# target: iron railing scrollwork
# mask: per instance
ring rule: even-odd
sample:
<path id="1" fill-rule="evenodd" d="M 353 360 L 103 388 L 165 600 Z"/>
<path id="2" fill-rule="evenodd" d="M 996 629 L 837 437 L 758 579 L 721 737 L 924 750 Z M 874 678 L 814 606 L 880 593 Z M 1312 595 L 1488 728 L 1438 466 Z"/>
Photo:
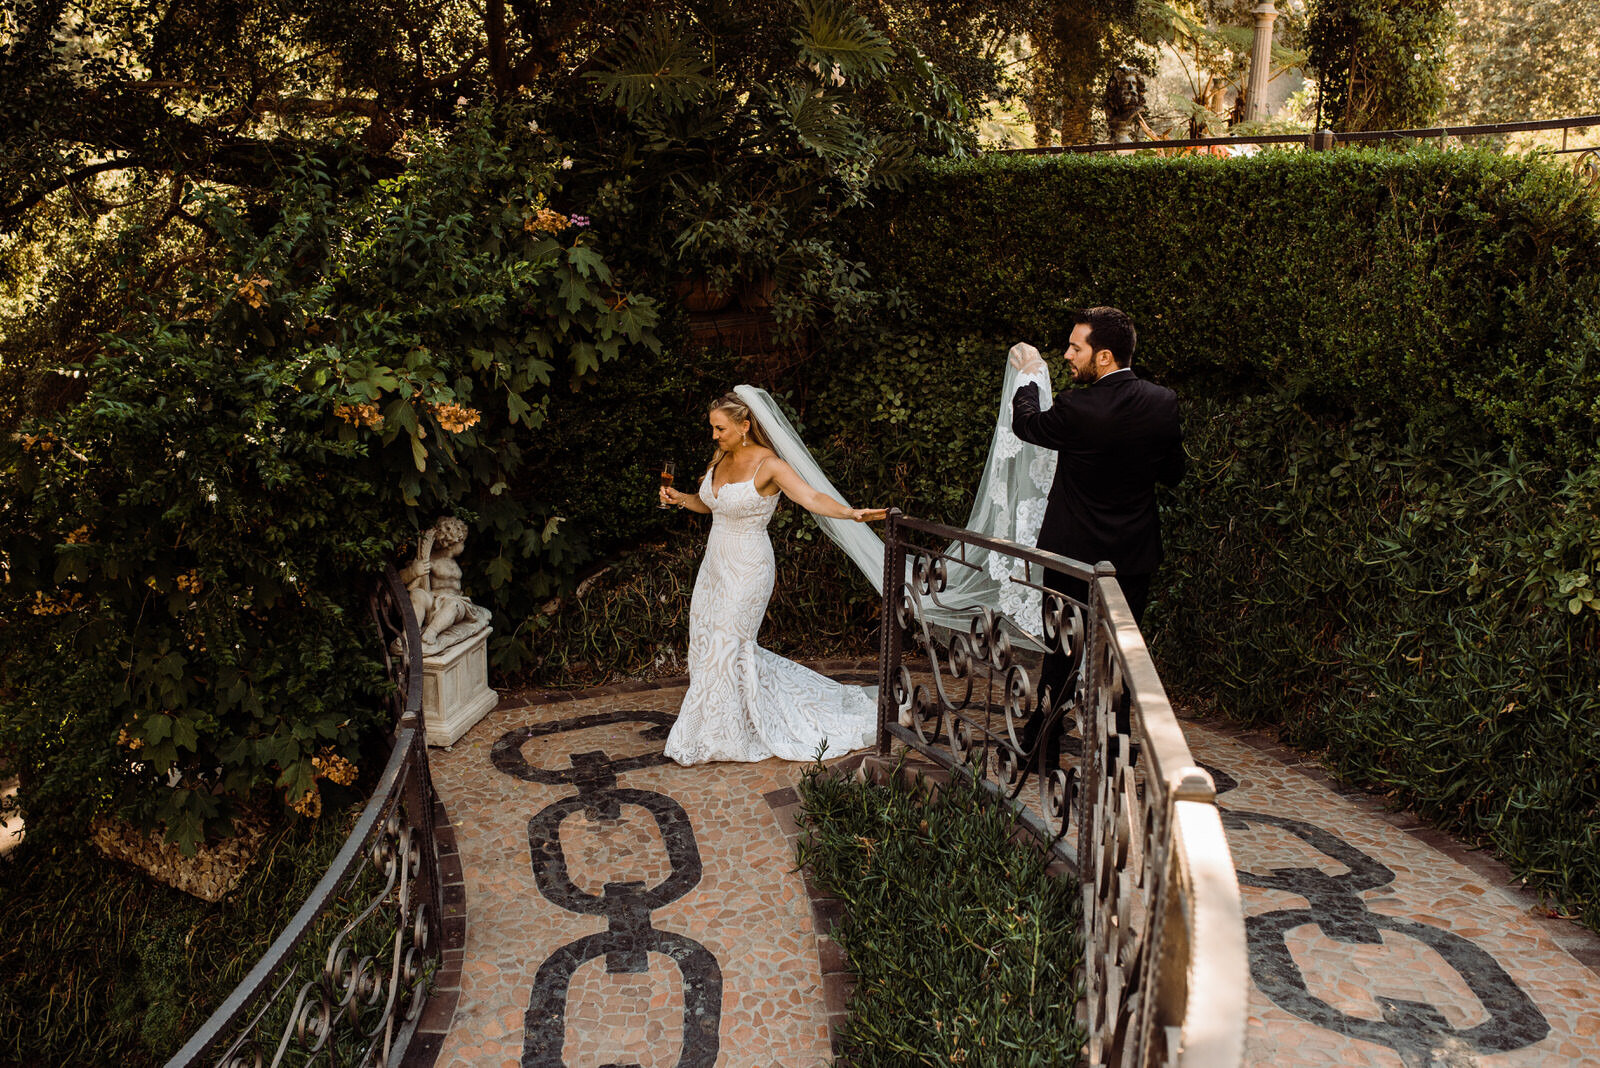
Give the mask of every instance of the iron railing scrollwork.
<path id="1" fill-rule="evenodd" d="M 302 907 L 240 984 L 167 1064 L 167 1068 L 257 1068 L 286 1064 L 385 1065 L 398 1063 L 414 1031 L 426 997 L 426 982 L 439 958 L 442 935 L 442 899 L 434 835 L 435 801 L 429 770 L 422 707 L 420 632 L 405 589 L 394 569 L 387 568 L 372 596 L 371 608 L 382 639 L 385 662 L 396 687 L 393 699 L 396 727 L 390 757 L 374 791 L 338 854 Z"/>
<path id="2" fill-rule="evenodd" d="M 1577 153 L 1573 167 L 1574 173 L 1587 189 L 1600 193 L 1600 149 L 1586 148 Z"/>
<path id="3" fill-rule="evenodd" d="M 1235 1068 L 1242 1060 L 1250 981 L 1239 887 L 1208 774 L 1195 764 L 1114 572 L 1013 543 L 890 513 L 888 517 L 880 658 L 879 753 L 899 742 L 958 774 L 970 775 L 1011 807 L 1047 850 L 1075 866 L 1083 889 L 1089 1065 Z M 980 551 L 1027 562 L 1029 579 L 1007 578 L 1037 591 L 1042 601 L 1042 642 L 984 607 L 961 605 L 944 596 L 952 570 L 981 566 L 972 557 Z M 1042 713 L 1048 723 L 1066 717 L 1066 768 L 1047 763 L 1047 728 L 1026 748 L 1025 723 L 1040 703 L 1031 656 L 1041 645 L 1078 663 L 1076 690 Z M 1081 600 L 1049 587 L 1046 571 L 1076 579 L 1088 593 Z M 954 611 L 970 620 L 965 632 L 929 623 L 930 615 L 947 622 Z"/>

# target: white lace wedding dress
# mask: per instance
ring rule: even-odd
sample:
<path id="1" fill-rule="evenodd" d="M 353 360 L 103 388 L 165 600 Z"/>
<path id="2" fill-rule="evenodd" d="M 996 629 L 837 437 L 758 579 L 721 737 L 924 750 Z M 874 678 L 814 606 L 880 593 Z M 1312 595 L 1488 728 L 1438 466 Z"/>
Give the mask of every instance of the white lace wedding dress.
<path id="1" fill-rule="evenodd" d="M 778 505 L 778 494 L 763 498 L 752 480 L 728 483 L 715 493 L 709 472 L 700 483 L 699 497 L 712 511 L 712 524 L 694 587 L 690 610 L 688 660 L 690 684 L 664 750 L 667 756 L 684 765 L 715 761 L 758 761 L 773 756 L 792 761 L 812 760 L 825 742 L 828 755 L 841 755 L 874 743 L 877 717 L 875 690 L 840 684 L 755 644 L 775 580 L 774 555 L 766 528 Z"/>

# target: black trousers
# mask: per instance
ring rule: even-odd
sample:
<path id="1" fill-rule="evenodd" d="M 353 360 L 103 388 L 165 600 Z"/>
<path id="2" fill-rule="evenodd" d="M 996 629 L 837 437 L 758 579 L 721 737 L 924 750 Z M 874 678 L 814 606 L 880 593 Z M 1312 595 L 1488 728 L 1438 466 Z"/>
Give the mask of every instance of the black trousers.
<path id="1" fill-rule="evenodd" d="M 1055 708 L 1058 701 L 1070 703 L 1076 686 L 1086 641 L 1080 641 L 1072 654 L 1055 651 L 1047 652 L 1042 663 L 1038 687 L 1039 701 L 1024 728 L 1023 743 L 1030 748 L 1042 730 L 1045 710 Z M 1135 575 L 1118 574 L 1117 578 L 1136 622 L 1141 623 L 1149 600 L 1152 573 Z M 1062 573 L 1046 571 L 1045 586 L 1081 603 L 1087 603 L 1090 589 L 1086 581 Z M 1062 736 L 1067 722 L 1063 714 L 1046 742 L 1049 764 L 1058 761 Z M 1127 725 L 1119 724 L 1126 731 Z"/>

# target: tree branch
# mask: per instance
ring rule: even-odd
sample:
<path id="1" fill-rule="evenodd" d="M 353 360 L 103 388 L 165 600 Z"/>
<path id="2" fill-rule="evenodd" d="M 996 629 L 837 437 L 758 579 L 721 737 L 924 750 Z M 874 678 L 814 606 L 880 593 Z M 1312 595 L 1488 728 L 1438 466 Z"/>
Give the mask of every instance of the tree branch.
<path id="1" fill-rule="evenodd" d="M 54 192 L 101 173 L 143 166 L 143 160 L 135 156 L 108 160 L 82 168 L 45 184 L 30 191 L 16 201 L 8 204 L 0 205 L 0 225 L 4 225 L 6 221 L 19 217 L 36 206 Z"/>
<path id="2" fill-rule="evenodd" d="M 377 101 L 369 98 L 355 97 L 332 99 L 309 97 L 286 97 L 273 94 L 264 94 L 248 104 L 205 119 L 207 124 L 220 126 L 234 124 L 260 114 L 273 113 L 277 114 L 326 117 L 338 114 L 354 114 L 373 118 L 382 113 Z"/>

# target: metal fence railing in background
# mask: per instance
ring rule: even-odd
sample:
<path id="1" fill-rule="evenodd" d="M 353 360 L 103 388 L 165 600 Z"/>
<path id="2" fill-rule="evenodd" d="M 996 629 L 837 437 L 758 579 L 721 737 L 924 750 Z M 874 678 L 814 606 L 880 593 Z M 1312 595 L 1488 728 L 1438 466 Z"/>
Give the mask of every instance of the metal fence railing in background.
<path id="1" fill-rule="evenodd" d="M 970 775 L 1007 802 L 1047 849 L 1075 866 L 1083 891 L 1089 1065 L 1237 1068 L 1242 1059 L 1250 982 L 1240 892 L 1209 775 L 1195 763 L 1113 571 L 971 532 L 908 518 L 890 511 L 886 538 L 879 714 L 879 753 L 899 743 L 959 774 Z M 1050 767 L 1042 739 L 1024 748 L 1024 724 L 1037 705 L 1036 675 L 1025 647 L 1039 645 L 1001 616 L 943 598 L 951 573 L 966 567 L 1009 576 L 1042 604 L 1043 646 L 1075 657 L 1080 666 L 1076 693 L 1047 716 L 1068 719 L 1067 768 Z M 1089 592 L 1082 602 L 1044 586 L 1045 570 L 1078 578 Z M 929 621 L 951 621 L 954 612 L 971 620 L 965 633 Z"/>
<path id="2" fill-rule="evenodd" d="M 427 978 L 440 956 L 442 901 L 434 836 L 435 802 L 429 770 L 422 709 L 420 634 L 405 588 L 391 567 L 380 580 L 371 602 L 395 690 L 396 728 L 391 755 L 375 789 L 335 860 L 292 920 L 225 1002 L 167 1063 L 167 1068 L 240 1068 L 316 1062 L 345 1065 L 384 1065 L 396 1062 L 412 1036 L 426 996 Z"/>
<path id="3" fill-rule="evenodd" d="M 1469 141 L 1474 139 L 1504 137 L 1519 133 L 1562 131 L 1562 146 L 1537 149 L 1543 154 L 1576 156 L 1574 170 L 1593 187 L 1600 183 L 1600 149 L 1593 146 L 1568 147 L 1569 133 L 1600 126 L 1600 114 L 1503 123 L 1377 131 L 1343 132 L 1321 129 L 1309 133 L 1248 135 L 1187 139 L 1161 139 L 998 150 L 1001 154 L 1034 155 L 1151 152 L 1158 154 L 1236 154 L 1259 146 L 1298 146 L 1313 151 L 1331 150 L 1342 146 L 1392 142 Z"/>

